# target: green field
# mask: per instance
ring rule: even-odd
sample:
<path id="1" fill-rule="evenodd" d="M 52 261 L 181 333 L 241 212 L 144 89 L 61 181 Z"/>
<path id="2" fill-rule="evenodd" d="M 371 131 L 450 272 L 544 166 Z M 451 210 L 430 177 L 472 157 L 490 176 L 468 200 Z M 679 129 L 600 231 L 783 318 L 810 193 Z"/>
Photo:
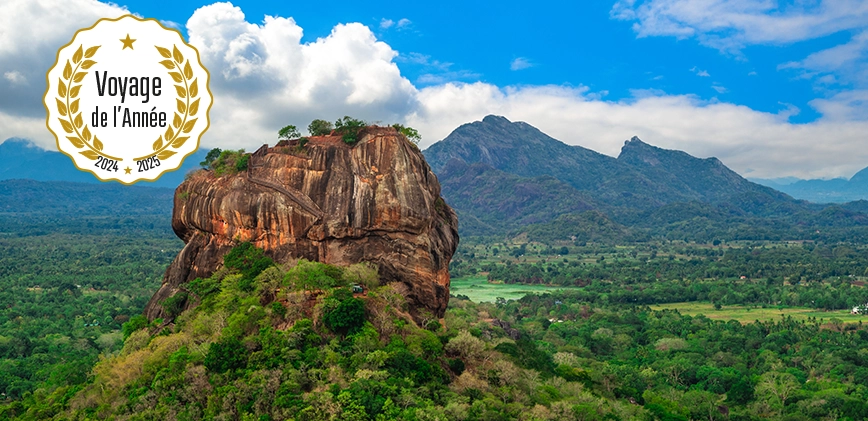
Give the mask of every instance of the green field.
<path id="1" fill-rule="evenodd" d="M 534 293 L 553 292 L 558 290 L 575 289 L 568 287 L 554 287 L 539 285 L 505 284 L 498 284 L 488 283 L 486 276 L 467 276 L 452 279 L 450 289 L 451 295 L 466 295 L 472 302 L 495 302 L 496 298 L 500 297 L 509 300 L 511 299 L 516 300 L 521 298 L 528 294 Z"/>
<path id="2" fill-rule="evenodd" d="M 676 309 L 683 314 L 692 316 L 701 314 L 711 319 L 720 320 L 735 320 L 744 324 L 753 322 L 758 320 L 763 321 L 778 320 L 785 316 L 790 316 L 797 320 L 805 320 L 812 317 L 823 323 L 829 323 L 834 317 L 846 323 L 868 322 L 868 315 L 854 315 L 848 310 L 825 311 L 802 307 L 768 308 L 741 306 L 723 306 L 720 310 L 716 310 L 711 302 L 684 302 L 649 306 L 654 310 Z"/>

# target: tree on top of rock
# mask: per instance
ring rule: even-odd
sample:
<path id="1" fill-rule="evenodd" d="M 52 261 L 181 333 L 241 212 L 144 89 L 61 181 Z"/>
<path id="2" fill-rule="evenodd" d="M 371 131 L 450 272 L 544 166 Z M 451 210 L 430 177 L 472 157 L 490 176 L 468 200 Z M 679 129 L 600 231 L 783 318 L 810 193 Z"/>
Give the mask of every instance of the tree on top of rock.
<path id="1" fill-rule="evenodd" d="M 342 135 L 343 141 L 348 144 L 354 144 L 359 140 L 358 136 L 362 129 L 366 127 L 367 123 L 364 121 L 347 116 L 342 117 L 335 122 L 335 131 Z"/>
<path id="2" fill-rule="evenodd" d="M 308 129 L 311 136 L 322 136 L 330 134 L 334 127 L 331 122 L 325 120 L 319 119 L 315 119 L 309 124 Z"/>
<path id="3" fill-rule="evenodd" d="M 417 130 L 411 127 L 408 127 L 397 123 L 392 125 L 398 132 L 402 134 L 406 137 L 414 144 L 418 145 L 421 140 L 421 136 Z"/>
<path id="4" fill-rule="evenodd" d="M 296 126 L 292 125 L 288 125 L 279 130 L 278 134 L 279 136 L 279 140 L 287 140 L 299 138 L 301 135 Z"/>

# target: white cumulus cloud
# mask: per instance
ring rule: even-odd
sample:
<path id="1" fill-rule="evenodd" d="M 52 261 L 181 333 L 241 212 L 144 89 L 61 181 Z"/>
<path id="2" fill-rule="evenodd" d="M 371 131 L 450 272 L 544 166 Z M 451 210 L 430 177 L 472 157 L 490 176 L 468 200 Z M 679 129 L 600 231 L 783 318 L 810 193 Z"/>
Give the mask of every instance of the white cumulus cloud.
<path id="1" fill-rule="evenodd" d="M 276 130 L 287 124 L 301 125 L 315 118 L 336 118 L 345 115 L 371 120 L 397 120 L 416 105 L 416 89 L 401 73 L 394 60 L 398 54 L 389 45 L 377 40 L 369 28 L 359 23 L 338 24 L 329 35 L 309 43 L 301 43 L 303 29 L 291 18 L 267 16 L 262 24 L 248 23 L 241 9 L 228 3 L 217 3 L 197 9 L 187 23 L 190 42 L 200 50 L 203 62 L 213 76 L 211 88 L 217 100 L 212 111 L 212 127 L 203 142 L 210 145 L 225 147 L 238 146 L 252 148 L 276 138 Z"/>
<path id="2" fill-rule="evenodd" d="M 801 70 L 804 77 L 817 77 L 817 81 L 824 84 L 843 82 L 868 87 L 868 28 L 852 37 L 847 43 L 839 45 L 810 54 L 802 60 L 785 63 L 779 66 L 780 69 L 792 69 Z"/>
<path id="3" fill-rule="evenodd" d="M 105 17 L 116 17 L 129 13 L 126 9 L 112 4 L 105 4 L 90 0 L 44 1 L 21 0 L 5 0 L 0 3 L 0 72 L 3 76 L 0 80 L 0 141 L 13 136 L 28 137 L 41 146 L 54 148 L 55 141 L 45 126 L 45 109 L 42 102 L 42 97 L 45 91 L 45 74 L 50 66 L 54 63 L 57 51 L 61 46 L 69 42 L 75 32 L 79 29 L 93 25 L 99 19 Z"/>
<path id="4" fill-rule="evenodd" d="M 702 44 L 723 50 L 733 51 L 752 44 L 786 44 L 868 26 L 868 3 L 863 0 L 816 0 L 812 1 L 734 0 L 617 0 L 610 13 L 613 18 L 634 22 L 633 29 L 639 37 L 658 36 L 673 36 L 682 39 L 696 37 Z"/>
<path id="5" fill-rule="evenodd" d="M 4 78 L 10 82 L 14 85 L 21 85 L 27 83 L 27 79 L 21 72 L 17 70 L 9 71 L 4 73 Z"/>
<path id="6" fill-rule="evenodd" d="M 787 121 L 794 111 L 789 106 L 776 113 L 760 112 L 745 106 L 717 101 L 704 101 L 692 95 L 669 95 L 656 91 L 635 91 L 632 100 L 606 101 L 599 99 L 584 87 L 545 86 L 500 88 L 486 83 L 450 84 L 425 88 L 419 92 L 422 108 L 408 118 L 408 123 L 430 139 L 440 139 L 459 125 L 492 114 L 503 115 L 511 120 L 528 122 L 557 139 L 614 156 L 618 154 L 623 141 L 635 135 L 650 143 L 664 148 L 684 150 L 698 157 L 717 156 L 727 165 L 745 175 L 763 178 L 789 175 L 808 178 L 849 176 L 868 165 L 868 154 L 863 145 L 868 122 L 845 118 L 846 109 L 825 110 L 834 113 L 812 123 L 794 124 Z M 844 103 L 843 97 L 829 105 Z"/>

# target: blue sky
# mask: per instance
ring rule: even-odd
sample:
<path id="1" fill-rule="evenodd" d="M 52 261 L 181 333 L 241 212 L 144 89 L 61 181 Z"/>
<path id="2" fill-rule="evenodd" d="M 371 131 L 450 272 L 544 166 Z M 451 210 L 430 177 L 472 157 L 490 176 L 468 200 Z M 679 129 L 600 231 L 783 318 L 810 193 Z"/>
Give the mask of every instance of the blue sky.
<path id="1" fill-rule="evenodd" d="M 634 90 L 661 90 L 671 94 L 691 94 L 707 100 L 719 99 L 745 105 L 760 111 L 777 112 L 791 104 L 801 111 L 789 119 L 794 122 L 808 122 L 820 117 L 807 103 L 822 94 L 812 79 L 800 77 L 800 71 L 777 68 L 783 63 L 798 61 L 812 53 L 847 42 L 851 35 L 848 30 L 794 43 L 747 45 L 737 54 L 703 46 L 694 40 L 671 37 L 637 37 L 631 22 L 611 18 L 612 3 L 601 1 L 567 2 L 529 2 L 523 1 L 485 2 L 439 1 L 436 8 L 424 3 L 403 1 L 335 2 L 325 5 L 314 2 L 235 2 L 253 23 L 266 15 L 292 17 L 304 30 L 303 42 L 309 42 L 328 35 L 336 23 L 359 22 L 370 27 L 378 37 L 406 57 L 396 60 L 403 74 L 419 87 L 454 80 L 468 82 L 480 80 L 500 86 L 517 85 L 583 85 L 611 100 L 630 98 Z M 146 1 L 129 1 L 121 3 L 143 16 L 183 23 L 203 3 L 199 1 L 173 2 L 171 9 Z"/>
<path id="2" fill-rule="evenodd" d="M 424 147 L 448 135 L 457 126 L 493 113 L 529 123 L 558 139 L 616 156 L 623 141 L 635 135 L 654 145 L 686 151 L 700 157 L 715 156 L 743 175 L 755 177 L 848 177 L 868 164 L 868 104 L 868 0 L 620 0 L 581 2 L 438 2 L 436 7 L 415 2 L 287 2 L 127 1 L 109 5 L 90 0 L 46 0 L 38 4 L 25 0 L 7 0 L 0 7 L 0 48 L 0 140 L 22 136 L 48 148 L 54 143 L 40 126 L 43 84 L 39 82 L 57 48 L 69 40 L 76 29 L 90 24 L 98 17 L 130 13 L 174 23 L 201 52 L 203 62 L 211 71 L 215 103 L 212 128 L 203 140 L 206 146 L 255 148 L 271 141 L 283 123 L 304 127 L 313 118 L 334 119 L 348 113 L 372 121 L 401 122 L 421 129 Z M 17 32 L 29 33 L 28 48 L 18 46 Z M 73 11 L 60 14 L 47 7 L 55 1 Z"/>

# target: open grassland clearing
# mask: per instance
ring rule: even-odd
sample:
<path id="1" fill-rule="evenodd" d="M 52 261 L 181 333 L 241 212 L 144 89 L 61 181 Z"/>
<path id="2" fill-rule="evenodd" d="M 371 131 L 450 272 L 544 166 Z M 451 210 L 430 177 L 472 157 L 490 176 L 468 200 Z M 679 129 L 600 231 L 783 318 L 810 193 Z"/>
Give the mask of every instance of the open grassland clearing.
<path id="1" fill-rule="evenodd" d="M 574 289 L 569 287 L 556 287 L 541 285 L 508 284 L 496 283 L 489 283 L 486 276 L 468 276 L 457 278 L 451 280 L 450 291 L 452 295 L 462 295 L 467 296 L 472 302 L 495 302 L 497 298 L 512 299 L 516 300 L 521 298 L 528 294 L 551 292 Z"/>
<path id="2" fill-rule="evenodd" d="M 784 317 L 790 316 L 797 321 L 815 319 L 821 323 L 833 323 L 833 319 L 837 319 L 846 324 L 863 322 L 868 324 L 868 315 L 851 314 L 850 310 L 823 311 L 804 307 L 769 307 L 765 308 L 752 306 L 722 306 L 719 310 L 714 308 L 714 304 L 707 302 L 681 302 L 649 306 L 653 310 L 678 310 L 681 314 L 694 316 L 701 314 L 710 319 L 719 320 L 735 320 L 744 324 L 759 321 L 778 321 Z"/>

